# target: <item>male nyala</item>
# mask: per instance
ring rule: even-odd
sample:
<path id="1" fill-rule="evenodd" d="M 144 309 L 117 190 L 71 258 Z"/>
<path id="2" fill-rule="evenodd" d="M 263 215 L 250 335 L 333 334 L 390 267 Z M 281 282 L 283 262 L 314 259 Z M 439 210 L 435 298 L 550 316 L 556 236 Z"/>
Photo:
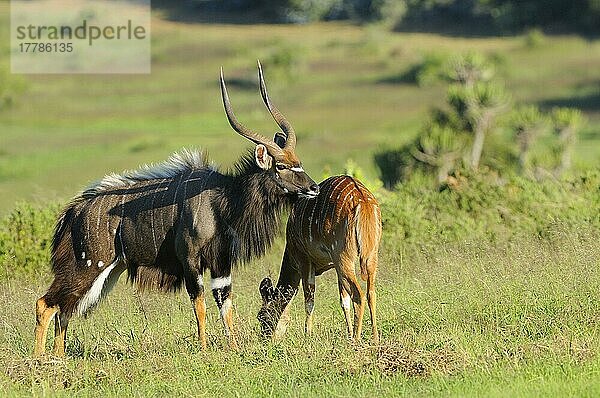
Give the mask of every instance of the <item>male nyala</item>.
<path id="1" fill-rule="evenodd" d="M 211 165 L 202 153 L 185 151 L 174 155 L 165 163 L 118 175 L 109 175 L 74 198 L 63 211 L 57 223 L 52 244 L 52 268 L 55 278 L 46 294 L 37 301 L 34 354 L 39 355 L 45 351 L 46 334 L 51 320 L 55 319 L 54 355 L 63 356 L 65 351 L 65 337 L 69 321 L 74 314 L 86 314 L 109 292 L 124 271 L 128 270 L 128 279 L 142 288 L 154 288 L 164 291 L 176 291 L 184 285 L 193 304 L 201 347 L 206 348 L 205 318 L 206 314 L 204 279 L 205 270 L 210 273 L 212 294 L 216 302 L 231 347 L 237 346 L 233 328 L 231 285 L 232 266 L 263 255 L 272 242 L 277 231 L 282 211 L 298 197 L 315 197 L 320 189 L 304 171 L 295 151 L 296 135 L 291 125 L 270 102 L 259 63 L 259 83 L 263 101 L 282 131 L 277 135 L 286 139 L 284 147 L 240 124 L 233 113 L 221 69 L 220 86 L 225 112 L 232 129 L 256 144 L 253 151 L 240 159 L 232 173 L 221 172 Z"/>

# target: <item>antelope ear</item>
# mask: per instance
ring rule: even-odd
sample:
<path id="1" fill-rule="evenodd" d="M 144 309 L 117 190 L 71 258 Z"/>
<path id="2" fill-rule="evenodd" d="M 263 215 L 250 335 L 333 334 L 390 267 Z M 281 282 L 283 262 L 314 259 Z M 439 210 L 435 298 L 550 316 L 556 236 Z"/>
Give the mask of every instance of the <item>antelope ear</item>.
<path id="1" fill-rule="evenodd" d="M 284 148 L 285 144 L 287 140 L 287 135 L 281 132 L 276 132 L 278 133 L 275 133 L 273 140 L 279 147 Z"/>
<path id="2" fill-rule="evenodd" d="M 260 284 L 259 291 L 264 302 L 270 301 L 271 297 L 272 299 L 273 287 L 272 282 L 270 278 L 267 277 L 262 280 Z"/>
<path id="3" fill-rule="evenodd" d="M 256 163 L 261 169 L 265 170 L 269 170 L 272 165 L 272 160 L 273 158 L 269 155 L 265 146 L 261 144 L 258 144 L 255 149 L 255 159 Z"/>

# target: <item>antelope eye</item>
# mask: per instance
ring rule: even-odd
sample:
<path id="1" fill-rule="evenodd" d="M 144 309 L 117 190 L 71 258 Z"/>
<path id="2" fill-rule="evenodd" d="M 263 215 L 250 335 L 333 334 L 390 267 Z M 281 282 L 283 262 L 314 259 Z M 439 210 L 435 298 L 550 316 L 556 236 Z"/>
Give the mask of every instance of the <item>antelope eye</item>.
<path id="1" fill-rule="evenodd" d="M 281 164 L 276 164 L 276 166 L 277 170 L 281 171 L 287 169 L 287 167 L 285 165 Z"/>

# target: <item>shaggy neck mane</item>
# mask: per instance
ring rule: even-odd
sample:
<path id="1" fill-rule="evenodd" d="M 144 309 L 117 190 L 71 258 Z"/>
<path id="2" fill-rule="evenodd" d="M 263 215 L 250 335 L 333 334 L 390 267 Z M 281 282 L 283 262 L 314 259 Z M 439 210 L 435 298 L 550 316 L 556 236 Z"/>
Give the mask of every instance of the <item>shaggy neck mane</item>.
<path id="1" fill-rule="evenodd" d="M 209 163 L 206 153 L 195 150 L 182 149 L 181 151 L 173 153 L 166 161 L 155 164 L 145 165 L 136 170 L 129 171 L 119 174 L 110 174 L 86 188 L 81 195 L 83 198 L 92 198 L 98 195 L 116 188 L 121 188 L 131 186 L 141 182 L 159 179 L 171 179 L 190 171 L 209 167 L 213 169 L 216 168 Z"/>
<path id="2" fill-rule="evenodd" d="M 282 194 L 281 189 L 275 182 L 269 171 L 265 171 L 256 166 L 253 152 L 240 159 L 236 165 L 230 183 L 227 187 L 227 194 L 223 196 L 227 210 L 224 214 L 226 221 L 235 235 L 234 255 L 236 262 L 244 263 L 255 257 L 262 256 L 271 245 L 275 237 L 280 230 L 281 214 L 291 203 L 290 198 Z"/>

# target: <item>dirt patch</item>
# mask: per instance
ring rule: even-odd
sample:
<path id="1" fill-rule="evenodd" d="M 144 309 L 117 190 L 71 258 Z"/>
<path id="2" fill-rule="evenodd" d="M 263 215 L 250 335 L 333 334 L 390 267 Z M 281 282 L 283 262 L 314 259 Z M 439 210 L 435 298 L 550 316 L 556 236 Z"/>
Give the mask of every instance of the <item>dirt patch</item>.
<path id="1" fill-rule="evenodd" d="M 449 346 L 436 347 L 429 350 L 405 347 L 399 343 L 389 342 L 378 347 L 376 353 L 376 367 L 383 373 L 387 375 L 403 374 L 407 377 L 429 377 L 432 373 L 453 374 L 461 368 L 455 351 Z"/>
<path id="2" fill-rule="evenodd" d="M 67 362 L 63 359 L 48 357 L 38 359 L 26 358 L 18 359 L 8 362 L 5 372 L 10 379 L 16 384 L 25 385 L 47 383 L 53 388 L 57 389 L 68 388 L 73 385 L 74 377 L 72 370 L 68 368 Z"/>

